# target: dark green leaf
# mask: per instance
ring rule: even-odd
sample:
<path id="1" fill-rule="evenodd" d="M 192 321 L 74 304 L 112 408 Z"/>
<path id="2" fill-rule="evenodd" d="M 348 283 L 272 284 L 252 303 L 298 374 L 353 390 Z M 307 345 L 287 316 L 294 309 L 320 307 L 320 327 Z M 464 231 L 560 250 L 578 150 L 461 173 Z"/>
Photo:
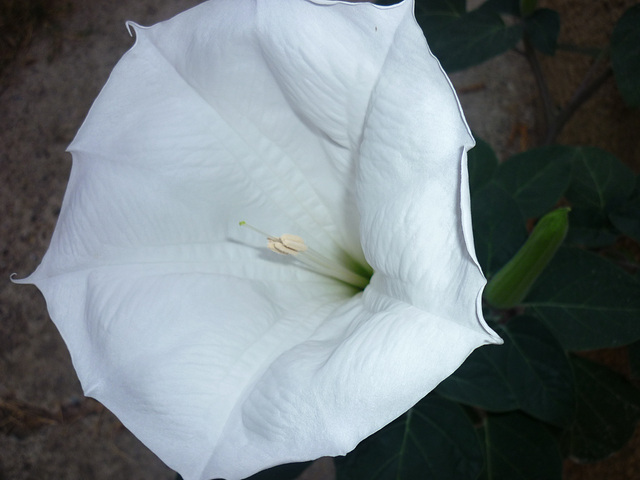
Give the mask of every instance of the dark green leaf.
<path id="1" fill-rule="evenodd" d="M 640 417 L 640 391 L 625 379 L 608 368 L 579 357 L 573 357 L 572 363 L 576 380 L 576 392 L 577 400 L 575 421 L 564 440 L 571 456 L 584 461 L 603 459 L 618 450 L 633 436 L 636 424 Z"/>
<path id="2" fill-rule="evenodd" d="M 464 2 L 449 0 L 423 0 L 416 3 L 416 18 L 423 30 L 433 52 L 439 59 L 444 69 L 450 72 L 463 69 L 483 62 L 514 47 L 521 38 L 523 31 L 523 26 L 520 22 L 513 25 L 506 25 L 499 14 L 479 9 L 465 14 Z"/>
<path id="3" fill-rule="evenodd" d="M 539 419 L 561 426 L 571 422 L 574 402 L 572 372 L 564 351 L 551 332 L 539 321 L 532 317 L 523 316 L 512 319 L 507 325 L 496 327 L 497 332 L 504 340 L 504 345 L 489 345 L 476 350 L 455 373 L 438 386 L 437 393 L 456 401 L 491 411 L 505 411 L 521 409 Z"/>
<path id="4" fill-rule="evenodd" d="M 640 196 L 630 201 L 614 212 L 611 213 L 609 217 L 614 226 L 622 233 L 640 242 Z"/>
<path id="5" fill-rule="evenodd" d="M 566 240 L 566 245 L 576 245 L 594 248 L 602 247 L 612 245 L 617 239 L 619 234 L 615 227 L 604 212 L 598 210 L 578 206 L 573 208 L 570 215 L 570 228 Z"/>
<path id="6" fill-rule="evenodd" d="M 609 213 L 614 211 L 627 201 L 634 188 L 634 174 L 613 155 L 605 151 L 591 147 L 573 147 L 575 154 L 572 164 L 572 179 L 565 195 L 574 208 L 570 220 L 570 228 L 567 238 L 567 243 L 582 245 L 590 247 L 599 247 L 609 245 L 614 242 L 618 234 L 609 218 Z"/>
<path id="7" fill-rule="evenodd" d="M 312 462 L 304 462 L 300 463 L 294 463 L 276 466 L 253 475 L 245 480 L 294 480 L 305 470 L 310 466 Z"/>
<path id="8" fill-rule="evenodd" d="M 496 155 L 490 145 L 481 139 L 476 137 L 476 145 L 468 154 L 469 178 L 470 189 L 472 195 L 491 180 L 498 165 L 498 160 Z"/>
<path id="9" fill-rule="evenodd" d="M 484 460 L 482 449 L 472 424 L 460 406 L 434 395 L 429 395 L 397 420 L 362 442 L 354 451 L 336 461 L 337 475 L 338 480 L 413 480 L 423 478 L 467 480 L 475 480 L 481 472 Z"/>
<path id="10" fill-rule="evenodd" d="M 610 153 L 594 147 L 573 147 L 575 154 L 572 163 L 572 179 L 566 195 L 572 205 L 604 212 L 609 211 L 622 203 L 633 191 L 635 180 L 633 173 L 623 163 Z"/>
<path id="11" fill-rule="evenodd" d="M 491 12 L 509 14 L 515 16 L 520 16 L 520 0 L 486 0 L 478 9 L 485 12 Z"/>
<path id="12" fill-rule="evenodd" d="M 562 457 L 557 441 L 544 425 L 518 412 L 501 415 L 489 415 L 485 421 L 484 433 L 487 455 L 486 468 L 481 478 L 493 480 L 562 480 Z"/>
<path id="13" fill-rule="evenodd" d="M 640 176 L 636 178 L 635 191 L 629 199 L 609 214 L 609 218 L 613 225 L 622 233 L 640 242 Z"/>
<path id="14" fill-rule="evenodd" d="M 574 248 L 561 248 L 545 271 L 541 275 L 524 302 L 527 311 L 542 319 L 567 350 L 586 350 L 619 346 L 628 344 L 640 339 L 640 282 L 613 264 L 596 255 Z"/>
<path id="15" fill-rule="evenodd" d="M 486 275 L 490 276 L 506 264 L 526 241 L 527 235 L 524 220 L 517 203 L 501 186 L 494 182 L 490 182 L 475 193 L 472 198 L 472 213 L 474 237 L 477 257 Z"/>
<path id="16" fill-rule="evenodd" d="M 531 14 L 536 10 L 537 6 L 537 0 L 519 0 L 520 7 L 521 13 L 523 16 L 527 16 Z"/>
<path id="17" fill-rule="evenodd" d="M 628 346 L 628 352 L 629 362 L 631 373 L 632 378 L 636 379 L 640 379 L 640 341 L 638 341 Z"/>
<path id="18" fill-rule="evenodd" d="M 635 5 L 627 10 L 622 16 L 614 28 L 611 41 L 611 53 L 612 65 L 617 85 L 620 92 L 627 105 L 634 107 L 640 106 L 640 5 Z"/>
<path id="19" fill-rule="evenodd" d="M 529 40 L 534 48 L 547 55 L 554 55 L 557 47 L 557 41 L 560 29 L 560 18 L 558 12 L 544 8 L 533 11 L 533 14 L 525 18 L 525 31 Z"/>
<path id="20" fill-rule="evenodd" d="M 510 193 L 521 208 L 524 217 L 528 218 L 540 216 L 550 210 L 562 196 L 569 184 L 571 177 L 571 160 L 576 155 L 572 147 L 550 146 L 535 149 L 516 155 L 500 165 L 495 175 L 496 181 L 502 185 L 506 191 Z"/>
<path id="21" fill-rule="evenodd" d="M 416 0 L 415 5 L 415 14 L 416 18 L 422 27 L 429 41 L 430 30 L 425 30 L 423 24 L 433 25 L 438 29 L 440 24 L 448 24 L 455 21 L 466 14 L 466 4 L 465 0 Z"/>

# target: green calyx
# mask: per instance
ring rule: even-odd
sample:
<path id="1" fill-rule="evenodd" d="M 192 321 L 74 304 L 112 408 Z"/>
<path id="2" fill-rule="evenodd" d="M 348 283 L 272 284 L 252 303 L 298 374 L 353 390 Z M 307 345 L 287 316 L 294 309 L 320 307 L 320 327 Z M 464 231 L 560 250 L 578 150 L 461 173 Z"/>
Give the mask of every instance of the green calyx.
<path id="1" fill-rule="evenodd" d="M 568 231 L 568 215 L 570 208 L 566 207 L 557 209 L 547 214 L 540 219 L 526 242 L 509 262 L 490 280 L 484 292 L 484 297 L 492 306 L 503 309 L 511 308 L 521 303 L 536 280 L 551 260 L 562 243 Z"/>

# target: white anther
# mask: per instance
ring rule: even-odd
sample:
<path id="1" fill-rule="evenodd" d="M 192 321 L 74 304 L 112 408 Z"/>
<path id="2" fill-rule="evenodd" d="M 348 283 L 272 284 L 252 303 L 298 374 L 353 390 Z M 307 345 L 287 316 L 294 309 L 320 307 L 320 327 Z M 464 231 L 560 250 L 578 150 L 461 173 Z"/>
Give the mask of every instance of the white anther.
<path id="1" fill-rule="evenodd" d="M 298 253 L 306 251 L 308 248 L 303 239 L 299 236 L 291 234 L 283 234 L 280 238 L 268 237 L 268 248 L 273 251 L 280 254 L 285 254 L 297 255 Z"/>
<path id="2" fill-rule="evenodd" d="M 279 237 L 276 237 L 262 231 L 243 221 L 238 224 L 244 226 L 266 237 L 268 242 L 267 246 L 272 251 L 279 254 L 294 256 L 302 264 L 310 270 L 329 277 L 334 278 L 358 288 L 364 288 L 369 282 L 369 278 L 354 272 L 335 262 L 316 251 L 308 247 L 300 236 L 292 234 L 284 234 Z"/>

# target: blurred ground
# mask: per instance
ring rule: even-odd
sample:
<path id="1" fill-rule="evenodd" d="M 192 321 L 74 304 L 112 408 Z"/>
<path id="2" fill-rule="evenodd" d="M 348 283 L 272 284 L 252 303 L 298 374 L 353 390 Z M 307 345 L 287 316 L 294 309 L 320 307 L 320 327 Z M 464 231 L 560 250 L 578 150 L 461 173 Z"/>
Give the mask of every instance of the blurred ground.
<path id="1" fill-rule="evenodd" d="M 57 217 L 70 167 L 70 156 L 64 152 L 116 61 L 133 42 L 123 26 L 126 19 L 149 25 L 196 4 L 198 0 L 142 0 L 124 3 L 105 0 L 0 0 L 0 203 L 3 209 L 0 225 L 0 480 L 173 479 L 175 475 L 120 425 L 112 415 L 95 402 L 83 397 L 63 342 L 49 319 L 43 299 L 34 287 L 15 286 L 7 281 L 11 272 L 23 276 L 34 270 L 46 249 Z M 532 146 L 540 131 L 541 117 L 535 84 L 525 60 L 514 52 L 452 77 L 472 129 L 496 148 L 502 158 Z M 560 139 L 564 143 L 585 143 L 608 148 L 638 170 L 640 120 L 638 114 L 623 108 L 611 79 L 569 124 Z M 564 12 L 563 18 L 574 22 L 564 27 L 562 41 L 600 45 L 628 1 L 549 0 L 541 3 Z M 623 451 L 600 465 L 585 467 L 567 466 L 567 479 L 601 479 L 618 480 L 640 478 L 637 459 L 640 440 L 638 436 Z M 588 68 L 588 62 L 575 54 L 562 54 L 553 59 L 541 59 L 557 102 L 566 102 Z M 331 462 L 322 461 L 306 479 L 331 479 Z"/>

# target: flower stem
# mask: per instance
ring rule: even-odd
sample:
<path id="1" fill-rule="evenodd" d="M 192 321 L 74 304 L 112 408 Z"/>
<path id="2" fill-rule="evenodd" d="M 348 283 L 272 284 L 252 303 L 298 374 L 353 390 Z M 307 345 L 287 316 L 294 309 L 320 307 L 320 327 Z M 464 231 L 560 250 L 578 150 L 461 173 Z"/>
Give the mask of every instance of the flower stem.
<path id="1" fill-rule="evenodd" d="M 614 74 L 611 66 L 607 67 L 599 76 L 594 75 L 608 56 L 608 49 L 600 50 L 594 62 L 581 83 L 565 107 L 558 112 L 555 106 L 535 50 L 529 39 L 524 37 L 524 54 L 530 65 L 542 100 L 546 126 L 546 132 L 543 145 L 549 145 L 554 143 L 566 124 L 580 107 Z"/>
<path id="2" fill-rule="evenodd" d="M 557 137 L 566 124 L 577 110 L 613 75 L 613 69 L 609 66 L 605 71 L 595 78 L 592 82 L 588 83 L 584 81 L 576 91 L 571 99 L 562 111 L 557 115 L 552 123 L 548 128 L 546 137 L 544 141 L 544 145 L 549 145 L 555 142 Z M 588 73 L 584 80 L 588 80 Z"/>
<path id="3" fill-rule="evenodd" d="M 534 48 L 529 39 L 525 35 L 524 42 L 525 51 L 524 53 L 526 58 L 529 63 L 533 73 L 543 105 L 545 120 L 547 128 L 553 123 L 556 114 L 552 98 L 540 64 Z"/>

